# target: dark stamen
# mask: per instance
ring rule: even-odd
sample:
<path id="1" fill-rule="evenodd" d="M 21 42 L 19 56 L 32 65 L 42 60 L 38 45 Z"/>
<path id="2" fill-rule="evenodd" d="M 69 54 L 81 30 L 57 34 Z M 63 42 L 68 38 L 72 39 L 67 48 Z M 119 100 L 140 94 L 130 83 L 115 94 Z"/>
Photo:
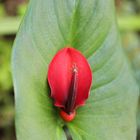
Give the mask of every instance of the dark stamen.
<path id="1" fill-rule="evenodd" d="M 67 113 L 70 114 L 73 110 L 74 112 L 73 108 L 74 109 L 76 97 L 77 90 L 78 78 L 78 72 L 76 67 L 75 65 L 72 71 L 72 75 L 71 82 L 70 86 L 69 93 L 65 107 Z"/>

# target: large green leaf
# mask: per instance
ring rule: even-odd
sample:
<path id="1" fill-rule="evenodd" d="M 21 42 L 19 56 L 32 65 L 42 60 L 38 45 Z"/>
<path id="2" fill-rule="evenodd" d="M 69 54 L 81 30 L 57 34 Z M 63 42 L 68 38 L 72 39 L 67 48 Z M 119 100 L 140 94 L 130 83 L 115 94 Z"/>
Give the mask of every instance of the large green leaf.
<path id="1" fill-rule="evenodd" d="M 18 140 L 65 140 L 66 138 L 63 128 L 64 123 L 68 128 L 74 140 L 135 140 L 136 134 L 136 109 L 138 97 L 138 88 L 123 52 L 120 43 L 119 36 L 117 31 L 113 0 L 35 0 L 31 0 L 26 14 L 19 31 L 14 45 L 12 61 L 13 75 L 15 91 L 16 111 L 16 127 Z M 53 106 L 53 102 L 49 96 L 49 90 L 46 79 L 48 66 L 51 60 L 57 51 L 68 45 L 74 47 L 82 52 L 87 58 L 91 66 L 93 73 L 93 83 L 90 96 L 85 106 L 78 109 L 77 111 L 77 115 L 74 121 L 66 124 L 62 121 L 58 114 L 58 110 Z"/>
<path id="2" fill-rule="evenodd" d="M 136 79 L 139 86 L 139 90 L 140 88 L 140 46 L 139 48 L 140 44 L 139 35 L 133 32 L 127 32 L 123 34 L 122 33 L 123 42 L 125 46 L 124 48 L 129 59 L 131 63 L 132 67 L 134 71 L 134 75 Z M 140 97 L 139 100 L 138 110 L 137 117 L 137 123 L 138 129 L 137 127 L 138 134 L 137 139 L 139 139 L 140 135 Z"/>

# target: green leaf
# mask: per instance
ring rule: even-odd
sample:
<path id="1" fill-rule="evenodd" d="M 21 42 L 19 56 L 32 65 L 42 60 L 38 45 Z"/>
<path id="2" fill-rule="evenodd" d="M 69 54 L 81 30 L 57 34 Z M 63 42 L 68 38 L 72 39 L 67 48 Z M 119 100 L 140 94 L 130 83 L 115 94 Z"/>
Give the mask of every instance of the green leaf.
<path id="1" fill-rule="evenodd" d="M 139 86 L 139 90 L 140 88 L 140 52 L 139 43 L 140 45 L 139 35 L 137 33 L 133 32 L 127 32 L 123 34 L 122 35 L 123 42 L 125 46 L 124 47 L 126 53 L 131 63 L 132 67 L 134 71 L 134 75 L 136 79 Z M 140 97 L 139 99 L 138 109 L 137 118 L 137 125 L 138 129 L 137 127 L 138 131 L 137 129 L 138 134 L 137 135 L 137 139 L 139 138 L 140 132 Z"/>
<path id="2" fill-rule="evenodd" d="M 16 112 L 16 127 L 18 140 L 65 140 L 66 138 L 62 126 L 66 124 L 74 140 L 135 140 L 136 134 L 136 111 L 138 96 L 138 87 L 133 77 L 127 61 L 122 50 L 117 29 L 114 8 L 114 4 L 112 0 L 60 0 L 62 1 L 54 0 L 31 0 L 28 9 L 21 26 L 14 44 L 13 55 L 12 60 L 13 78 L 15 90 Z M 53 102 L 49 96 L 49 90 L 46 79 L 47 75 L 48 66 L 53 57 L 58 50 L 69 45 L 74 47 L 82 52 L 87 58 L 91 66 L 93 73 L 93 83 L 90 96 L 85 106 L 78 109 L 75 120 L 69 123 L 63 122 L 59 116 L 58 110 L 53 106 Z"/>

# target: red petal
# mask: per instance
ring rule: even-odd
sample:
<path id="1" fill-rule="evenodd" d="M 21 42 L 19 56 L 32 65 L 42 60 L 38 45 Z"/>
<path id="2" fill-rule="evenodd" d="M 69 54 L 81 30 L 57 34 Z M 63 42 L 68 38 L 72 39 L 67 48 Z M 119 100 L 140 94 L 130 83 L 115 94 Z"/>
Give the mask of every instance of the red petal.
<path id="1" fill-rule="evenodd" d="M 75 108 L 84 104 L 85 101 L 88 97 L 91 84 L 92 80 L 92 75 L 90 67 L 86 59 L 80 52 L 73 48 L 63 48 L 62 50 L 58 51 L 58 52 L 54 57 L 52 61 L 49 66 L 48 75 L 48 80 L 51 90 L 51 95 L 55 102 L 55 106 L 65 108 L 66 102 L 67 102 L 69 93 L 72 75 L 73 72 L 72 71 L 75 65 L 77 68 L 78 72 L 77 81 L 78 79 L 77 87 L 75 103 L 74 108 Z"/>

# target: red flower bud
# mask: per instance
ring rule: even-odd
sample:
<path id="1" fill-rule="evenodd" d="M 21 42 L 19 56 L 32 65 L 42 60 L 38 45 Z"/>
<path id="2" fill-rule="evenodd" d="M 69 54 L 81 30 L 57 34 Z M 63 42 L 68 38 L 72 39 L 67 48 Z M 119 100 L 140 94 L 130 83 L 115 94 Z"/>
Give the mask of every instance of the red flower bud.
<path id="1" fill-rule="evenodd" d="M 54 100 L 54 105 L 60 108 L 61 109 L 60 114 L 61 117 L 66 121 L 71 121 L 75 116 L 75 112 L 76 108 L 85 104 L 85 100 L 89 97 L 89 92 L 92 80 L 92 73 L 89 65 L 85 57 L 77 50 L 73 48 L 64 48 L 57 52 L 57 53 L 54 57 L 49 66 L 48 73 L 48 80 L 51 90 L 51 96 Z"/>

